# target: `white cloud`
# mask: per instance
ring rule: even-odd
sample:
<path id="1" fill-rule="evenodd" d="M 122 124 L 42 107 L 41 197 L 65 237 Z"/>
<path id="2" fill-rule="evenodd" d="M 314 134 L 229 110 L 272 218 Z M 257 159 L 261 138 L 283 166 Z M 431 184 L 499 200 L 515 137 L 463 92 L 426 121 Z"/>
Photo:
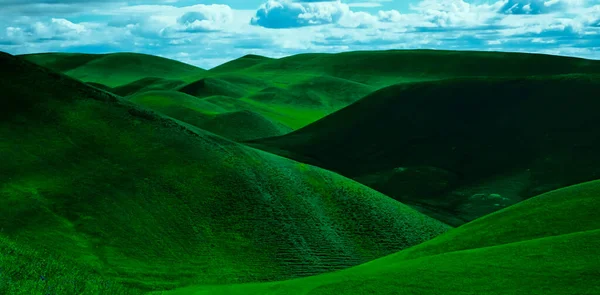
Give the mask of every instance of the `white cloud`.
<path id="1" fill-rule="evenodd" d="M 344 14 L 348 14 L 350 10 L 347 4 L 342 3 L 338 1 L 312 2 L 294 2 L 290 0 L 269 0 L 260 6 L 255 15 L 251 20 L 251 24 L 268 28 L 276 29 L 289 28 L 336 23 L 341 19 Z"/>

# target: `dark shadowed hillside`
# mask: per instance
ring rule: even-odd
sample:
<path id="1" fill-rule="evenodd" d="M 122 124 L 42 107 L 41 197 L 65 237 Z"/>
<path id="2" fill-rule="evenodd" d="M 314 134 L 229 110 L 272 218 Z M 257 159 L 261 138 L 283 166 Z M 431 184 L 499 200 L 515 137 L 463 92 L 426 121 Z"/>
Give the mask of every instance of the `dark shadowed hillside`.
<path id="1" fill-rule="evenodd" d="M 584 181 L 600 178 L 600 156 L 596 153 L 600 148 L 600 118 L 597 114 L 600 104 L 596 94 L 600 92 L 600 76 L 576 74 L 547 77 L 509 78 L 467 78 L 396 85 L 374 92 L 356 103 L 288 135 L 253 142 L 251 145 L 289 157 L 312 163 L 356 179 L 441 220 L 457 225 L 540 193 Z"/>

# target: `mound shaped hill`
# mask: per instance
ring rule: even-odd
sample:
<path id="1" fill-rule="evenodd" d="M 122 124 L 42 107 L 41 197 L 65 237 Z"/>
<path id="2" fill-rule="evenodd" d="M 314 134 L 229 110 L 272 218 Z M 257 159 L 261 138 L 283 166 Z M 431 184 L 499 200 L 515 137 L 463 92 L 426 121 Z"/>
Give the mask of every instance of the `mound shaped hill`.
<path id="1" fill-rule="evenodd" d="M 40 54 L 31 54 L 19 56 L 25 59 L 55 71 L 63 73 L 69 76 L 85 82 L 93 82 L 103 84 L 112 88 L 133 82 L 142 78 L 153 77 L 178 80 L 185 77 L 198 75 L 204 73 L 206 70 L 187 64 L 173 60 L 156 56 L 136 53 L 87 54 L 45 53 Z"/>
<path id="2" fill-rule="evenodd" d="M 223 79 L 215 78 L 203 78 L 194 82 L 184 85 L 177 90 L 180 92 L 201 98 L 205 97 L 218 95 L 223 96 L 227 96 L 237 98 L 245 96 L 247 92 L 244 88 L 229 82 Z"/>
<path id="3" fill-rule="evenodd" d="M 598 294 L 600 286 L 597 282 L 598 268 L 598 250 L 595 246 L 600 239 L 600 220 L 594 212 L 600 204 L 600 181 L 593 181 L 549 192 L 483 217 L 416 246 L 358 266 L 332 273 L 280 282 L 223 286 L 201 286 L 184 288 L 165 293 L 165 295 L 238 294 L 304 294 L 319 295 L 342 294 L 441 294 L 548 294 Z"/>
<path id="4" fill-rule="evenodd" d="M 139 289 L 164 289 L 191 284 L 218 284 L 286 279 L 346 268 L 420 243 L 446 231 L 449 227 L 373 190 L 334 173 L 240 145 L 187 124 L 180 123 L 137 107 L 109 93 L 6 54 L 0 54 L 0 85 L 3 107 L 0 112 L 0 154 L 4 155 L 0 171 L 0 225 L 6 238 L 48 253 L 66 255 L 120 284 Z M 28 281 L 28 275 L 10 277 L 13 282 Z"/>
<path id="5" fill-rule="evenodd" d="M 249 54 L 225 63 L 213 68 L 209 70 L 210 73 L 229 72 L 238 71 L 254 66 L 261 63 L 274 60 L 273 58 L 251 54 Z"/>
<path id="6" fill-rule="evenodd" d="M 156 77 L 145 77 L 127 84 L 116 87 L 113 89 L 113 93 L 122 96 L 127 96 L 135 94 L 141 92 L 157 90 L 171 90 L 181 86 L 186 82 L 179 80 L 174 80 Z"/>
<path id="7" fill-rule="evenodd" d="M 301 106 L 319 108 L 332 112 L 340 109 L 358 100 L 376 89 L 367 85 L 358 83 L 351 81 L 328 76 L 322 76 L 318 77 L 310 77 L 307 79 L 298 81 L 285 87 L 275 87 L 273 86 L 265 88 L 247 97 L 249 99 L 264 103 L 295 106 Z"/>
<path id="8" fill-rule="evenodd" d="M 243 106 L 245 104 L 234 99 L 232 104 L 230 104 L 222 98 L 216 98 L 212 99 L 213 103 L 206 99 L 201 99 L 176 91 L 149 91 L 128 97 L 129 101 L 148 108 L 168 116 L 222 136 L 235 141 L 242 141 L 282 135 L 291 132 L 292 129 L 276 121 L 270 119 Z"/>
<path id="9" fill-rule="evenodd" d="M 515 78 L 466 78 L 396 85 L 374 92 L 363 99 L 306 127 L 284 136 L 249 143 L 253 146 L 323 167 L 364 182 L 399 200 L 455 226 L 543 192 L 580 182 L 600 178 L 600 157 L 596 152 L 600 147 L 600 138 L 597 134 L 600 122 L 595 110 L 600 108 L 600 102 L 594 94 L 600 92 L 600 80 L 598 75 L 563 75 L 559 76 Z M 390 170 L 395 178 L 390 182 Z"/>
<path id="10" fill-rule="evenodd" d="M 315 53 L 295 55 L 260 63 L 255 66 L 241 70 L 246 73 L 250 72 L 270 81 L 292 79 L 289 75 L 310 74 L 319 76 L 326 75 L 362 83 L 377 87 L 383 87 L 402 82 L 412 82 L 422 80 L 434 80 L 462 76 L 514 76 L 537 75 L 552 75 L 578 73 L 600 73 L 600 61 L 577 58 L 524 53 L 489 52 L 434 50 L 390 50 L 386 51 L 359 51 L 330 54 Z"/>

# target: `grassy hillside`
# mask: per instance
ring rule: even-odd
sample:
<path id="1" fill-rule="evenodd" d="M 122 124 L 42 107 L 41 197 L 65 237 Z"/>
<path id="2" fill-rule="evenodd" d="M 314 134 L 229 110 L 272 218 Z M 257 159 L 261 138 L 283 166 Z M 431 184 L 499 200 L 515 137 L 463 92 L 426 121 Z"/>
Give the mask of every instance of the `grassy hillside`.
<path id="1" fill-rule="evenodd" d="M 184 122 L 233 140 L 240 141 L 282 135 L 291 132 L 292 129 L 253 111 L 254 107 L 235 100 L 230 105 L 226 97 L 213 97 L 214 103 L 206 99 L 201 99 L 176 91 L 147 91 L 126 98 L 131 102 L 148 108 Z"/>
<path id="2" fill-rule="evenodd" d="M 595 230 L 520 242 L 498 246 L 453 252 L 400 262 L 386 261 L 385 266 L 353 268 L 333 273 L 287 281 L 256 284 L 190 287 L 167 292 L 158 292 L 150 294 L 175 295 L 280 295 L 284 294 L 305 295 L 374 294 L 383 295 L 406 294 L 435 295 L 439 294 L 458 295 L 467 295 L 489 294 L 493 295 L 520 294 L 543 295 L 547 294 L 568 295 L 576 294 L 585 295 L 599 294 L 600 288 L 597 282 L 598 272 L 597 263 L 598 251 L 594 246 L 600 238 L 600 230 Z"/>
<path id="3" fill-rule="evenodd" d="M 580 182 L 600 178 L 600 157 L 595 151 L 600 149 L 600 138 L 596 135 L 600 122 L 595 110 L 600 108 L 600 102 L 594 94 L 600 92 L 600 75 L 576 75 L 540 77 L 504 78 L 465 78 L 397 85 L 382 89 L 319 121 L 287 135 L 253 142 L 253 146 L 317 165 L 356 179 L 451 224 L 457 225 L 543 192 Z"/>
<path id="4" fill-rule="evenodd" d="M 124 287 L 113 280 L 94 269 L 70 259 L 67 254 L 50 254 L 46 251 L 37 251 L 22 243 L 14 242 L 0 234 L 0 290 L 3 294 L 20 295 L 43 294 L 78 295 L 106 294 L 117 295 L 140 295 L 145 292 Z"/>
<path id="5" fill-rule="evenodd" d="M 387 51 L 358 51 L 333 54 L 324 54 L 320 53 L 302 54 L 261 62 L 251 67 L 241 67 L 241 71 L 229 66 L 230 71 L 252 73 L 270 81 L 280 81 L 284 83 L 292 75 L 330 76 L 366 84 L 379 88 L 402 82 L 410 82 L 424 80 L 434 80 L 451 77 L 464 76 L 511 76 L 534 75 L 549 75 L 579 73 L 600 73 L 600 61 L 538 54 L 495 52 L 450 51 L 442 50 L 389 50 Z M 222 73 L 223 69 L 214 68 L 208 72 L 217 71 Z"/>
<path id="6" fill-rule="evenodd" d="M 197 97 L 226 96 L 242 99 L 239 109 L 247 109 L 247 103 L 258 105 L 250 110 L 293 129 L 301 128 L 338 110 L 380 88 L 400 83 L 436 80 L 460 76 L 491 76 L 544 75 L 600 72 L 599 61 L 536 54 L 483 52 L 412 50 L 391 50 L 387 51 L 362 51 L 333 54 L 303 54 L 277 59 L 253 55 L 247 55 L 206 71 L 162 58 L 128 54 L 97 55 L 57 54 L 26 55 L 28 59 L 84 81 L 100 83 L 114 88 L 114 93 L 124 96 L 155 90 L 177 90 Z"/>
<path id="7" fill-rule="evenodd" d="M 178 123 L 140 108 L 108 93 L 6 54 L 0 54 L 0 88 L 3 107 L 0 111 L 0 154 L 4 155 L 0 170 L 0 227 L 6 239 L 54 255 L 61 254 L 117 284 L 140 290 L 165 289 L 193 284 L 218 284 L 279 280 L 316 274 L 350 267 L 420 243 L 445 232 L 449 227 L 371 189 L 331 172 L 243 146 L 184 123 Z M 20 277 L 18 269 L 10 273 L 11 284 L 27 284 L 36 268 L 22 265 L 30 275 Z M 1 261 L 15 261 L 15 253 L 3 254 Z M 6 269 L 14 265 L 0 265 L 0 269 Z"/>
<path id="8" fill-rule="evenodd" d="M 93 82 L 103 84 L 110 87 L 116 87 L 131 83 L 140 79 L 150 77 L 172 79 L 178 79 L 203 73 L 206 70 L 180 62 L 156 56 L 134 53 L 90 54 L 47 53 L 24 55 L 20 57 L 53 70 L 67 75 L 85 82 Z"/>
<path id="9" fill-rule="evenodd" d="M 127 84 L 126 84 L 113 88 L 112 92 L 118 95 L 123 96 L 127 96 L 139 93 L 150 91 L 163 91 L 175 89 L 185 84 L 185 82 L 180 80 L 175 80 L 163 78 L 153 77 L 145 77 Z"/>
<path id="10" fill-rule="evenodd" d="M 259 284 L 190 287 L 163 293 L 168 295 L 235 294 L 259 294 L 263 295 L 294 294 L 326 295 L 331 294 L 532 294 L 597 294 L 600 290 L 597 278 L 600 273 L 597 267 L 600 250 L 595 246 L 600 239 L 600 219 L 593 213 L 600 203 L 600 181 L 594 181 L 546 193 L 461 226 L 431 240 L 403 251 L 351 268 L 327 274 L 292 280 Z"/>
<path id="11" fill-rule="evenodd" d="M 261 63 L 268 62 L 274 60 L 273 58 L 250 54 L 248 54 L 234 60 L 225 63 L 213 68 L 209 70 L 212 73 L 226 72 L 237 71 L 257 65 Z"/>

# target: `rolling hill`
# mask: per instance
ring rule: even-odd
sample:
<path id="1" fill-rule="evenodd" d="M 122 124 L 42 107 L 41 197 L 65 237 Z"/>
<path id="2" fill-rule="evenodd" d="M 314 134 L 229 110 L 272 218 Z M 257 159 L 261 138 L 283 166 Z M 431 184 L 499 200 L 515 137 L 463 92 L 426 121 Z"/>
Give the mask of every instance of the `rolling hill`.
<path id="1" fill-rule="evenodd" d="M 292 131 L 292 129 L 274 120 L 268 118 L 254 111 L 255 107 L 229 97 L 211 97 L 211 99 L 201 99 L 176 91 L 149 91 L 129 96 L 127 100 L 138 105 L 143 106 L 173 118 L 233 140 L 238 141 L 250 140 L 273 136 L 283 135 Z"/>
<path id="2" fill-rule="evenodd" d="M 437 80 L 461 76 L 504 76 L 547 75 L 600 72 L 600 62 L 575 58 L 535 54 L 426 50 L 391 50 L 387 51 L 360 51 L 335 54 L 302 54 L 276 59 L 253 55 L 247 55 L 206 71 L 174 61 L 152 56 L 129 54 L 91 55 L 79 54 L 40 54 L 23 56 L 28 59 L 84 81 L 103 84 L 114 89 L 114 93 L 124 96 L 147 91 L 166 90 L 177 90 L 200 98 L 228 96 L 243 99 L 238 108 L 252 111 L 295 130 L 314 122 L 352 103 L 378 89 L 395 84 Z M 247 103 L 257 105 L 248 110 Z"/>
<path id="3" fill-rule="evenodd" d="M 600 178 L 600 156 L 594 152 L 600 148 L 600 139 L 597 135 L 600 122 L 595 110 L 600 108 L 600 102 L 594 94 L 600 92 L 600 75 L 573 74 L 569 75 L 495 78 L 463 78 L 395 85 L 376 91 L 357 102 L 312 124 L 287 135 L 248 142 L 252 146 L 325 168 L 355 179 L 452 225 L 459 225 L 537 194 L 576 183 Z"/>
<path id="4" fill-rule="evenodd" d="M 43 53 L 37 54 L 20 55 L 22 58 L 55 71 L 63 73 L 73 78 L 86 82 L 92 82 L 102 84 L 112 88 L 131 83 L 140 79 L 152 77 L 178 80 L 190 76 L 196 76 L 205 72 L 206 70 L 180 62 L 156 56 L 136 53 L 87 54 L 67 53 Z"/>
<path id="5" fill-rule="evenodd" d="M 447 231 L 449 227 L 367 187 L 334 173 L 250 148 L 192 126 L 149 111 L 110 93 L 4 53 L 0 53 L 0 92 L 3 106 L 0 110 L 0 153 L 4 157 L 0 169 L 0 235 L 3 249 L 13 249 L 1 255 L 2 282 L 0 292 L 8 292 L 15 286 L 27 286 L 21 291 L 32 294 L 51 285 L 56 290 L 69 288 L 71 294 L 87 294 L 96 290 L 119 290 L 122 285 L 132 294 L 137 290 L 162 290 L 194 284 L 221 284 L 280 280 L 317 274 L 350 267 L 413 246 Z M 64 270 L 71 268 L 81 270 L 81 278 Z M 32 261 L 36 257 L 46 257 L 41 262 L 29 264 L 18 261 Z M 95 283 L 80 281 L 88 277 L 98 279 Z M 34 250 L 13 250 L 21 246 Z M 61 256 L 58 262 L 47 260 Z"/>
<path id="6" fill-rule="evenodd" d="M 243 58 L 239 61 L 233 61 L 225 68 L 215 68 L 208 71 L 222 73 L 226 72 L 252 74 L 265 80 L 284 84 L 292 82 L 303 76 L 329 76 L 356 82 L 379 88 L 403 82 L 411 82 L 427 80 L 436 80 L 454 77 L 501 76 L 553 75 L 577 73 L 600 73 L 600 61 L 539 54 L 520 53 L 432 50 L 389 50 L 387 51 L 358 51 L 329 54 L 320 53 L 300 54 L 282 58 L 262 61 L 250 67 L 242 66 L 238 69 L 232 65 L 243 64 Z"/>
<path id="7" fill-rule="evenodd" d="M 596 245 L 600 239 L 600 220 L 594 212 L 600 204 L 600 181 L 593 181 L 549 192 L 473 221 L 419 245 L 361 265 L 336 272 L 316 276 L 278 282 L 219 286 L 195 286 L 157 294 L 172 295 L 239 294 L 252 295 L 305 294 L 318 295 L 341 294 L 500 294 L 574 294 L 591 295 L 600 292 L 598 261 L 599 250 Z"/>

